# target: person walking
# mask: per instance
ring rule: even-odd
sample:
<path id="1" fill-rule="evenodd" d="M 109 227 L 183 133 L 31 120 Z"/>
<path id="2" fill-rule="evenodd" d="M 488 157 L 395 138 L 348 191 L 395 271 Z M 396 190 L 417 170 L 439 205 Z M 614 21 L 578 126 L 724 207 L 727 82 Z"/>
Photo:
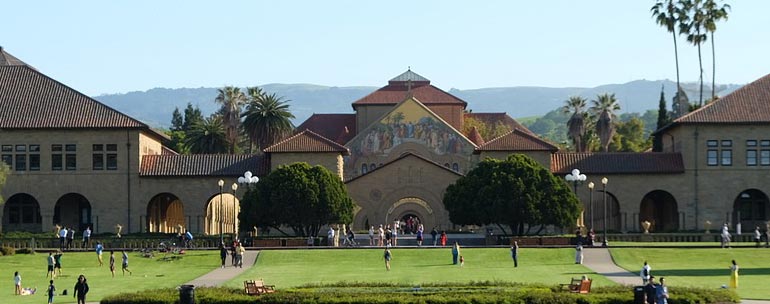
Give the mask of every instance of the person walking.
<path id="1" fill-rule="evenodd" d="M 49 284 L 47 291 L 48 299 L 48 304 L 52 304 L 56 290 L 56 289 L 54 285 L 54 281 L 50 279 Z"/>
<path id="2" fill-rule="evenodd" d="M 83 237 L 82 248 L 86 248 L 90 247 L 90 243 L 91 231 L 90 227 L 86 227 L 86 230 L 84 230 L 83 235 Z"/>
<path id="3" fill-rule="evenodd" d="M 667 304 L 667 300 L 669 297 L 667 287 L 665 284 L 664 279 L 662 276 L 659 280 L 659 284 L 656 288 L 656 292 L 657 304 Z"/>
<path id="4" fill-rule="evenodd" d="M 460 247 L 458 243 L 456 242 L 455 242 L 452 248 L 452 260 L 454 265 L 458 264 L 458 258 L 460 254 Z"/>
<path id="5" fill-rule="evenodd" d="M 730 235 L 729 231 L 729 227 L 727 223 L 725 223 L 722 228 L 721 232 L 722 248 L 726 248 L 724 247 L 730 248 L 731 235 Z"/>
<path id="6" fill-rule="evenodd" d="M 62 264 L 61 260 L 62 260 L 63 253 L 60 251 L 54 255 L 54 257 L 55 263 L 54 268 L 58 273 L 55 275 L 61 276 Z"/>
<path id="7" fill-rule="evenodd" d="M 109 266 L 113 279 L 115 275 L 115 262 L 114 251 L 111 250 L 110 253 Z"/>
<path id="8" fill-rule="evenodd" d="M 103 262 L 102 255 L 104 248 L 101 242 L 98 241 L 95 249 L 100 267 L 103 266 Z"/>
<path id="9" fill-rule="evenodd" d="M 576 248 L 575 264 L 582 264 L 584 256 L 583 255 L 583 247 L 581 242 L 578 242 Z"/>
<path id="10" fill-rule="evenodd" d="M 392 260 L 392 256 L 389 245 L 388 247 L 387 245 L 384 252 L 384 258 L 385 262 L 386 270 L 389 271 L 391 267 L 390 264 L 391 258 Z"/>
<path id="11" fill-rule="evenodd" d="M 77 300 L 77 304 L 86 304 L 86 295 L 89 291 L 89 287 L 87 283 L 87 280 L 83 274 L 81 274 L 78 278 L 78 279 L 74 287 L 73 295 Z"/>
<path id="12" fill-rule="evenodd" d="M 761 238 L 762 234 L 761 234 L 759 226 L 756 226 L 755 229 L 754 234 L 754 238 L 756 245 L 757 248 L 759 248 L 761 243 Z"/>
<path id="13" fill-rule="evenodd" d="M 435 247 L 437 244 L 437 237 L 438 233 L 435 226 L 432 229 L 431 233 L 433 245 Z"/>
<path id="14" fill-rule="evenodd" d="M 125 274 L 125 272 L 129 272 L 130 275 L 132 275 L 132 271 L 129 270 L 128 265 L 128 256 L 125 250 L 123 250 L 122 253 L 122 272 L 124 276 Z"/>
<path id="15" fill-rule="evenodd" d="M 517 241 L 514 241 L 513 246 L 511 246 L 511 254 L 514 264 L 514 268 L 518 267 L 518 258 L 517 260 L 518 254 L 518 246 Z"/>
<path id="16" fill-rule="evenodd" d="M 55 263 L 55 259 L 52 254 L 53 253 L 49 252 L 49 256 L 47 258 L 47 268 L 48 270 L 46 278 L 48 278 L 49 273 L 50 274 L 50 278 L 53 279 L 55 275 L 54 269 Z"/>
<path id="17" fill-rule="evenodd" d="M 21 295 L 22 288 L 21 277 L 18 271 L 16 271 L 14 275 L 15 291 L 15 295 Z"/>
<path id="18" fill-rule="evenodd" d="M 645 260 L 642 268 L 640 272 L 640 276 L 643 281 L 643 283 L 645 286 L 650 279 L 651 275 L 651 267 L 646 260 Z"/>
<path id="19" fill-rule="evenodd" d="M 655 304 L 657 293 L 657 286 L 654 284 L 653 280 L 654 276 L 650 276 L 649 280 L 648 280 L 646 285 L 644 285 L 644 295 L 645 303 L 651 304 Z"/>
<path id="20" fill-rule="evenodd" d="M 734 289 L 738 288 L 739 274 L 739 267 L 734 259 L 733 261 L 732 259 L 732 264 L 730 268 L 731 272 L 730 278 L 729 287 Z"/>
<path id="21" fill-rule="evenodd" d="M 234 266 L 239 266 L 237 267 L 242 268 L 243 264 L 243 257 L 246 251 L 243 245 L 244 244 L 239 244 L 237 248 L 236 259 L 236 265 Z"/>
<path id="22" fill-rule="evenodd" d="M 221 268 L 225 268 L 225 265 L 228 252 L 226 247 L 224 243 L 221 243 L 220 246 L 220 254 L 221 264 Z"/>

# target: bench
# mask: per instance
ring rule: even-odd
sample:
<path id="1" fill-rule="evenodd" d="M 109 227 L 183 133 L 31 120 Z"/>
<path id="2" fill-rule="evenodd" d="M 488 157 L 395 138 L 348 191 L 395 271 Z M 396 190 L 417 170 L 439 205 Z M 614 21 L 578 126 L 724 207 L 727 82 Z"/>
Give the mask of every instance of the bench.
<path id="1" fill-rule="evenodd" d="M 256 296 L 261 295 L 267 293 L 271 293 L 275 292 L 275 285 L 266 285 L 262 279 L 259 280 L 250 280 L 244 281 L 244 290 L 247 295 L 252 295 Z"/>
<path id="2" fill-rule="evenodd" d="M 586 294 L 590 292 L 592 280 L 590 279 L 584 280 L 580 279 L 572 278 L 570 283 L 566 284 L 559 284 L 562 288 L 566 287 L 568 291 L 575 293 Z"/>

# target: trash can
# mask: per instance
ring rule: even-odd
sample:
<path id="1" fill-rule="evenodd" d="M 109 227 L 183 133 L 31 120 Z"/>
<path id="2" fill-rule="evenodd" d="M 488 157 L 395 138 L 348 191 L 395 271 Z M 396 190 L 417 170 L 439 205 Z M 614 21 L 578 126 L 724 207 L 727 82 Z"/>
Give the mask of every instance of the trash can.
<path id="1" fill-rule="evenodd" d="M 182 304 L 193 304 L 195 303 L 194 296 L 194 285 L 182 285 L 178 288 L 179 290 L 179 303 Z"/>
<path id="2" fill-rule="evenodd" d="M 633 303 L 636 304 L 645 304 L 644 298 L 645 296 L 644 286 L 635 286 L 633 289 L 634 295 L 634 299 Z"/>

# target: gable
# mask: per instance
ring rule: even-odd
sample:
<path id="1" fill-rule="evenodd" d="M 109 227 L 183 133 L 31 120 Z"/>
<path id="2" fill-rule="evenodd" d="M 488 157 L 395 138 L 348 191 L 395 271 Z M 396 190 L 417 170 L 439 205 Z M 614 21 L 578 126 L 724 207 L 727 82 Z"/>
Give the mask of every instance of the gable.
<path id="1" fill-rule="evenodd" d="M 389 162 L 366 174 L 360 175 L 345 181 L 346 186 L 356 183 L 356 181 L 361 181 L 365 182 L 370 179 L 378 179 L 383 177 L 396 183 L 409 183 L 410 181 L 427 179 L 441 175 L 445 175 L 454 178 L 462 177 L 463 175 L 426 158 L 412 153 L 407 153 Z"/>

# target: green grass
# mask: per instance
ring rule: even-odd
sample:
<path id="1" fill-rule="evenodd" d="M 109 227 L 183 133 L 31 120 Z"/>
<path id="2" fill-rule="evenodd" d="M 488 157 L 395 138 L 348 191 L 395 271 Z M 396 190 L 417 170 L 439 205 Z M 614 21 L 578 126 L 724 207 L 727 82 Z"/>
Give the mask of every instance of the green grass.
<path id="1" fill-rule="evenodd" d="M 770 250 L 763 248 L 738 248 L 726 249 L 682 248 L 612 248 L 611 251 L 616 263 L 620 266 L 634 273 L 638 273 L 646 259 L 652 268 L 652 274 L 657 277 L 665 277 L 668 285 L 672 287 L 670 292 L 675 292 L 675 286 L 689 286 L 711 288 L 718 288 L 723 285 L 727 285 L 729 281 L 731 260 L 735 259 L 740 267 L 739 286 L 737 291 L 741 298 L 770 300 L 770 292 L 767 291 L 767 287 L 770 282 L 770 267 L 767 263 L 770 259 Z"/>
<path id="2" fill-rule="evenodd" d="M 721 246 L 720 242 L 626 242 L 616 241 L 609 244 L 613 247 L 639 247 L 643 248 L 654 247 L 680 247 L 684 248 L 693 247 L 712 247 L 712 248 Z M 732 242 L 730 247 L 737 248 L 754 248 L 756 243 L 752 242 Z M 764 242 L 760 245 L 764 248 Z"/>
<path id="3" fill-rule="evenodd" d="M 77 303 L 72 296 L 73 287 L 80 273 L 86 276 L 90 289 L 87 298 L 88 302 L 96 302 L 106 295 L 139 290 L 169 287 L 175 287 L 200 276 L 219 266 L 218 253 L 211 251 L 195 251 L 182 255 L 177 255 L 178 259 L 171 261 L 160 261 L 158 254 L 155 259 L 144 258 L 137 252 L 129 252 L 129 269 L 133 270 L 133 275 L 123 276 L 121 272 L 121 261 L 120 252 L 115 252 L 116 260 L 116 275 L 113 279 L 108 267 L 109 254 L 108 250 L 103 254 L 104 266 L 99 267 L 95 252 L 71 253 L 65 252 L 62 258 L 62 276 L 56 278 L 54 283 L 58 291 L 54 303 Z M 2 303 L 43 303 L 47 300 L 46 289 L 50 278 L 46 278 L 47 264 L 47 253 L 19 254 L 11 256 L 0 256 L 0 273 L 3 277 L 0 281 L 0 298 Z M 37 294 L 29 296 L 14 296 L 13 273 L 18 270 L 22 278 L 22 287 L 37 287 Z M 69 292 L 67 296 L 58 295 L 65 289 Z"/>
<path id="4" fill-rule="evenodd" d="M 342 282 L 388 282 L 416 284 L 442 282 L 501 281 L 550 284 L 569 283 L 570 279 L 585 274 L 594 279 L 595 286 L 610 286 L 616 284 L 580 265 L 574 264 L 574 249 L 520 249 L 519 268 L 514 268 L 509 249 L 505 248 L 462 249 L 461 252 L 465 259 L 465 266 L 452 265 L 451 249 L 424 249 L 392 249 L 391 271 L 386 271 L 384 263 L 382 249 L 336 250 L 262 250 L 255 266 L 227 283 L 228 287 L 241 287 L 244 280 L 259 278 L 264 278 L 267 284 L 274 284 L 278 288 L 286 288 L 309 284 L 324 284 Z"/>

